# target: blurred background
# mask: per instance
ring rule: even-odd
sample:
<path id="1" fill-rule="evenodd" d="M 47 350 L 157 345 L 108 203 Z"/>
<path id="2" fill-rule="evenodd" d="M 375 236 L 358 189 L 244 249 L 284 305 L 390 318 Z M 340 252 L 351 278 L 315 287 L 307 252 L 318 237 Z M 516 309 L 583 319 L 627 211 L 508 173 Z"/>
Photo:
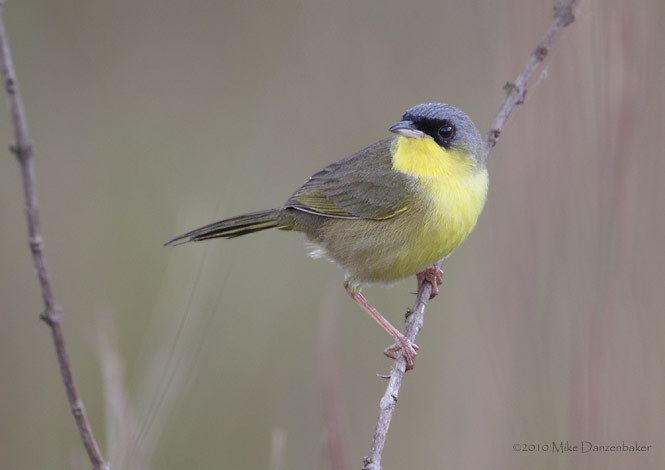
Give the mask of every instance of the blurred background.
<path id="1" fill-rule="evenodd" d="M 43 233 L 78 384 L 97 435 L 116 469 L 246 468 L 251 469 L 357 469 L 368 448 L 385 383 L 374 375 L 389 370 L 382 352 L 390 340 L 345 294 L 340 273 L 332 264 L 308 259 L 298 235 L 267 231 L 242 239 L 164 249 L 164 240 L 214 219 L 280 204 L 311 172 L 384 136 L 406 107 L 428 100 L 442 100 L 463 107 L 485 132 L 503 97 L 502 85 L 514 78 L 551 20 L 551 2 L 417 0 L 409 2 L 104 1 L 8 2 L 5 16 L 36 149 Z M 407 376 L 384 455 L 384 468 L 555 469 L 659 469 L 665 467 L 665 252 L 664 129 L 665 119 L 665 3 L 584 0 L 520 109 L 513 115 L 490 161 L 491 186 L 488 204 L 475 232 L 449 261 L 442 293 L 428 308 L 417 368 Z M 41 304 L 26 244 L 18 168 L 8 150 L 0 161 L 0 300 L 0 467 L 4 469 L 89 468 L 66 402 L 47 328 L 38 321 Z M 566 441 L 639 442 L 652 446 L 649 452 L 589 453 L 514 452 L 512 445 Z M 397 325 L 413 300 L 414 278 L 389 288 L 369 287 L 367 296 Z M 0 148 L 10 144 L 11 129 L 4 104 L 0 118 Z"/>

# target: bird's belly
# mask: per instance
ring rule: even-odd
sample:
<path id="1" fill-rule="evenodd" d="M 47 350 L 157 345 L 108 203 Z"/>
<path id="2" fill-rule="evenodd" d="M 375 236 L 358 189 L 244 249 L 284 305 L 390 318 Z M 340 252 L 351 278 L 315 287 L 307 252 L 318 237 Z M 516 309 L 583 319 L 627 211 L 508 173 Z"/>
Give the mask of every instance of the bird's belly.
<path id="1" fill-rule="evenodd" d="M 446 216 L 425 223 L 422 219 L 413 222 L 413 229 L 402 233 L 402 242 L 394 245 L 392 249 L 382 250 L 383 254 L 379 259 L 368 257 L 367 261 L 359 271 L 363 273 L 362 280 L 366 282 L 391 282 L 408 276 L 421 271 L 441 259 L 452 253 L 467 237 L 476 223 L 455 217 Z"/>
<path id="2" fill-rule="evenodd" d="M 326 254 L 344 268 L 351 279 L 360 283 L 373 282 L 393 282 L 420 271 L 453 252 L 467 237 L 473 229 L 484 204 L 487 190 L 487 172 L 480 173 L 469 181 L 463 181 L 453 186 L 443 181 L 429 181 L 410 209 L 394 218 L 383 221 L 330 219 L 324 232 L 328 236 L 317 242 Z"/>
<path id="3" fill-rule="evenodd" d="M 465 240 L 475 227 L 478 218 L 483 209 L 487 194 L 488 180 L 487 173 L 484 169 L 465 178 L 457 178 L 453 184 L 448 178 L 432 178 L 422 182 L 424 190 L 421 196 L 423 209 L 422 224 L 415 224 L 413 236 L 409 240 L 411 247 L 408 251 L 414 255 L 412 260 L 405 260 L 405 264 L 416 265 L 416 272 L 449 255 Z"/>

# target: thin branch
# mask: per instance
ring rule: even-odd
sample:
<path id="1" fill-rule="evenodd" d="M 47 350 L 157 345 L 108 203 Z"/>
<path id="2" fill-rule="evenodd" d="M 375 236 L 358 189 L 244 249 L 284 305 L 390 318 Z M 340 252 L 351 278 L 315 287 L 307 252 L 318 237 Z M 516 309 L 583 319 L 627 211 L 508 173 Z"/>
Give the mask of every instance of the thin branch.
<path id="1" fill-rule="evenodd" d="M 522 70 L 514 82 L 509 82 L 506 86 L 507 95 L 485 138 L 486 157 L 488 157 L 492 149 L 496 144 L 508 118 L 516 107 L 524 102 L 528 83 L 540 66 L 558 38 L 563 29 L 574 21 L 574 10 L 577 0 L 556 0 L 554 8 L 554 17 L 546 34 L 533 51 Z M 382 470 L 381 460 L 391 420 L 395 410 L 406 368 L 406 361 L 401 355 L 394 361 L 390 374 L 387 387 L 380 401 L 380 412 L 374 432 L 369 453 L 364 460 L 363 470 Z M 413 342 L 423 325 L 425 310 L 430 297 L 432 286 L 426 281 L 417 293 L 416 302 L 412 311 L 407 313 L 405 335 Z M 443 260 L 436 264 L 440 269 L 443 265 Z"/>
<path id="2" fill-rule="evenodd" d="M 496 144 L 508 118 L 517 106 L 523 104 L 527 90 L 527 85 L 546 57 L 558 38 L 563 29 L 574 21 L 574 9 L 578 0 L 555 0 L 554 17 L 545 35 L 535 48 L 515 81 L 506 83 L 505 88 L 507 95 L 500 109 L 492 123 L 490 129 L 485 138 L 487 157 Z"/>
<path id="3" fill-rule="evenodd" d="M 364 459 L 363 470 L 381 470 L 381 457 L 394 411 L 399 397 L 399 393 L 406 370 L 406 360 L 401 354 L 394 362 L 388 380 L 388 384 L 380 402 L 380 410 L 369 453 Z M 423 327 L 425 310 L 433 288 L 429 282 L 424 282 L 418 292 L 413 310 L 407 312 L 405 335 L 410 341 L 414 342 L 417 335 Z M 443 260 L 435 264 L 440 269 L 443 265 Z"/>
<path id="4" fill-rule="evenodd" d="M 61 324 L 63 313 L 62 309 L 56 302 L 47 268 L 39 222 L 37 193 L 36 189 L 33 150 L 28 130 L 25 110 L 18 86 L 14 65 L 5 30 L 3 17 L 5 2 L 0 0 L 0 69 L 10 109 L 10 115 L 13 123 L 15 143 L 11 148 L 17 159 L 20 166 L 28 232 L 28 242 L 37 276 L 45 309 L 40 318 L 50 327 L 57 358 L 68 401 L 82 440 L 94 469 L 107 470 L 111 467 L 104 460 L 87 417 L 83 403 L 79 396 L 76 386 Z"/>

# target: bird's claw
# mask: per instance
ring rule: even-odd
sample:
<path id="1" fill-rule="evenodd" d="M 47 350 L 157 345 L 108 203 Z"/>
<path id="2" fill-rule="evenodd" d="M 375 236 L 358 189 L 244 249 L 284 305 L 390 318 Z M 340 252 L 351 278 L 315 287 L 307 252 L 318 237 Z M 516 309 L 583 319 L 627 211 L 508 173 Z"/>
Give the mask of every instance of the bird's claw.
<path id="1" fill-rule="evenodd" d="M 401 351 L 405 358 L 406 362 L 406 370 L 410 370 L 413 369 L 419 346 L 405 337 L 384 350 L 384 355 L 392 359 L 398 359 L 398 353 Z"/>
<path id="2" fill-rule="evenodd" d="M 418 288 L 419 291 L 425 281 L 428 281 L 432 287 L 430 297 L 432 299 L 437 296 L 439 292 L 439 288 L 438 286 L 442 284 L 443 280 L 443 271 L 439 268 L 435 266 L 432 266 L 417 274 Z"/>

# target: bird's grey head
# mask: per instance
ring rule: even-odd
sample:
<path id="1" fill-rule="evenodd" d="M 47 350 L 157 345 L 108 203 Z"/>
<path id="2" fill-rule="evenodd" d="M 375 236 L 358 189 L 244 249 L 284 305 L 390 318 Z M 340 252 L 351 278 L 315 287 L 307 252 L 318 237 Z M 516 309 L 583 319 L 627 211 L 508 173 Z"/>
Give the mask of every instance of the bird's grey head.
<path id="1" fill-rule="evenodd" d="M 415 106 L 407 110 L 404 114 L 401 121 L 390 127 L 390 131 L 399 135 L 412 138 L 421 138 L 430 137 L 441 146 L 446 149 L 452 149 L 464 151 L 470 154 L 477 163 L 484 163 L 484 147 L 482 138 L 473 121 L 460 109 L 446 103 L 423 103 Z"/>

